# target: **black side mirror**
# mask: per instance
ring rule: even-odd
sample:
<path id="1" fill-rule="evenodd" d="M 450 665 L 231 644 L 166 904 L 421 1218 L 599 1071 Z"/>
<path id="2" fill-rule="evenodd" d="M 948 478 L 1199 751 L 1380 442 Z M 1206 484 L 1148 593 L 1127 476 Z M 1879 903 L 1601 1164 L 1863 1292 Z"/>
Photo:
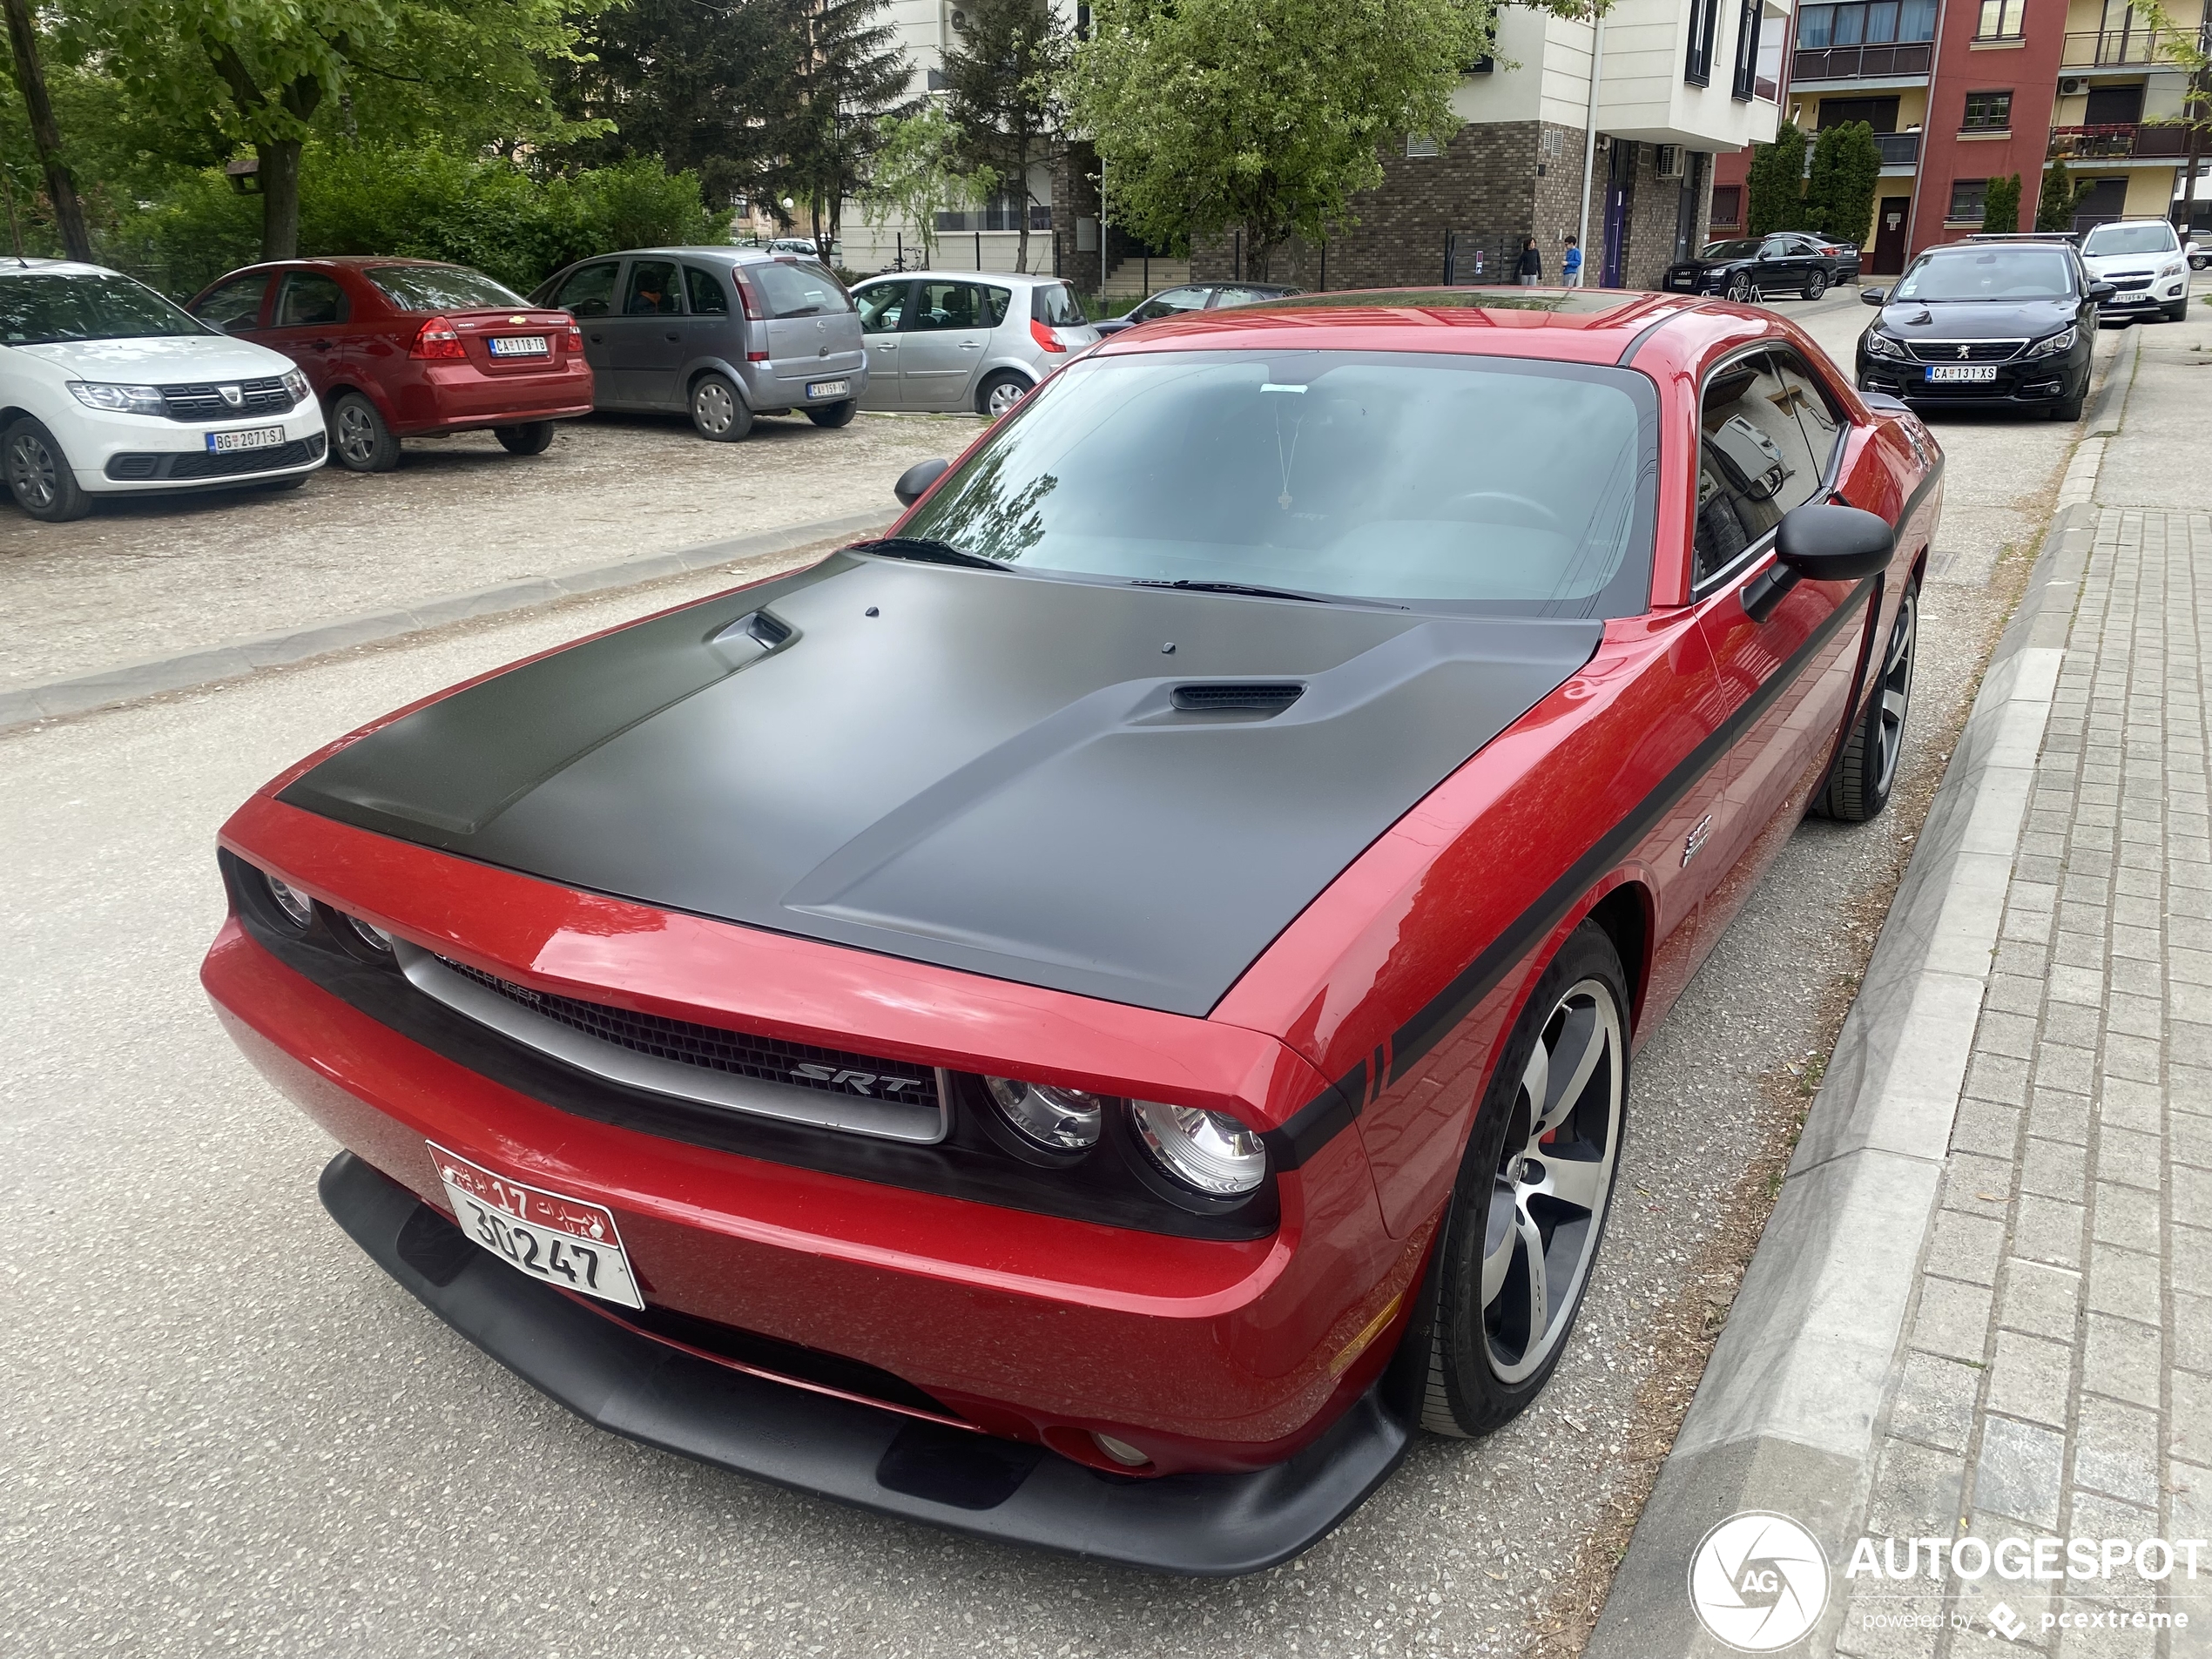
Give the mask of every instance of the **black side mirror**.
<path id="1" fill-rule="evenodd" d="M 934 458 L 916 463 L 902 473 L 894 484 L 894 495 L 903 506 L 910 507 L 927 491 L 949 468 L 949 461 L 943 458 Z"/>
<path id="2" fill-rule="evenodd" d="M 2094 280 L 2088 287 L 2086 292 L 2087 299 L 2093 302 L 2100 303 L 2114 296 L 2118 291 L 2115 286 L 2108 281 Z"/>
<path id="3" fill-rule="evenodd" d="M 1806 503 L 1783 516 L 1777 535 L 1777 563 L 1743 589 L 1743 604 L 1754 621 L 1764 622 L 1799 580 L 1851 581 L 1885 570 L 1895 555 L 1895 534 L 1890 523 L 1875 514 L 1844 506 Z"/>
<path id="4" fill-rule="evenodd" d="M 1862 287 L 1859 294 L 1862 303 L 1873 307 L 1879 307 L 1887 302 L 1889 292 L 1886 287 Z"/>

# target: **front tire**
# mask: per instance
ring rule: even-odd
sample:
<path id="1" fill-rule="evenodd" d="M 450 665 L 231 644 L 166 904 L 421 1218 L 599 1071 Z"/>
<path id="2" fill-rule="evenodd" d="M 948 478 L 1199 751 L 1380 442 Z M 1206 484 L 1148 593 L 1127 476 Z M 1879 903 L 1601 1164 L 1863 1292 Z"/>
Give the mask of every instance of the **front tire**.
<path id="1" fill-rule="evenodd" d="M 734 442 L 747 436 L 754 416 L 732 381 L 717 372 L 702 375 L 692 388 L 689 401 L 690 413 L 696 430 L 701 436 L 712 442 Z"/>
<path id="2" fill-rule="evenodd" d="M 1744 305 L 1757 304 L 1762 298 L 1759 289 L 1748 273 L 1738 272 L 1730 280 L 1725 291 L 1724 297 L 1732 302 Z"/>
<path id="3" fill-rule="evenodd" d="M 1806 279 L 1802 290 L 1802 297 L 1807 300 L 1817 300 L 1824 295 L 1829 287 L 1829 280 L 1824 271 L 1816 269 Z"/>
<path id="4" fill-rule="evenodd" d="M 356 473 L 384 473 L 394 469 L 400 461 L 401 447 L 373 403 L 359 392 L 345 392 L 334 401 L 329 412 L 332 452 L 343 467 Z"/>
<path id="5" fill-rule="evenodd" d="M 834 429 L 847 426 L 853 420 L 857 407 L 856 400 L 848 400 L 833 404 L 809 408 L 806 411 L 808 419 L 819 428 Z"/>
<path id="6" fill-rule="evenodd" d="M 551 420 L 493 428 L 494 435 L 503 448 L 513 455 L 538 455 L 550 448 L 555 435 L 555 426 Z"/>
<path id="7" fill-rule="evenodd" d="M 1031 383 L 1022 376 L 1009 372 L 1003 372 L 988 378 L 979 390 L 976 407 L 979 413 L 994 421 L 1000 419 L 1011 411 L 1030 388 Z"/>
<path id="8" fill-rule="evenodd" d="M 1629 1004 L 1622 968 L 1610 939 L 1595 921 L 1584 921 L 1544 969 L 1481 1102 L 1430 1271 L 1437 1279 L 1421 1422 L 1433 1432 L 1466 1439 L 1501 1427 L 1535 1399 L 1555 1368 L 1584 1296 L 1608 1214 L 1621 1148 L 1629 1071 Z"/>
<path id="9" fill-rule="evenodd" d="M 1878 677 L 1865 711 L 1855 725 L 1828 786 L 1817 805 L 1822 815 L 1844 822 L 1866 822 L 1885 809 L 1894 785 L 1908 718 L 1917 640 L 1918 581 L 1910 581 L 1883 651 Z"/>
<path id="10" fill-rule="evenodd" d="M 24 511 L 43 523 L 64 523 L 82 517 L 91 510 L 91 500 L 78 482 L 68 460 L 51 432 L 37 419 L 25 415 L 11 424 L 0 442 L 0 466 L 3 466 L 7 485 Z"/>

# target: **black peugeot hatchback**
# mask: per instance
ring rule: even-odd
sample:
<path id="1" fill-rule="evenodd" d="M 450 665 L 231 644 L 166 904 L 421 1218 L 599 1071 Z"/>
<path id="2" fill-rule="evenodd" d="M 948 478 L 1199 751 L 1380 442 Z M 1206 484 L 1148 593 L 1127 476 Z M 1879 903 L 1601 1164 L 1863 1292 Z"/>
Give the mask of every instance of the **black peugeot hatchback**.
<path id="1" fill-rule="evenodd" d="M 2110 285 L 2090 279 L 2070 242 L 2023 240 L 1973 241 L 1931 249 L 1916 260 L 1892 288 L 1865 288 L 1861 298 L 1882 312 L 1858 341 L 1855 368 L 1860 389 L 1897 395 L 1924 412 L 1937 408 L 2002 408 L 2041 412 L 2067 421 L 2079 418 L 2087 390 L 2101 301 L 2114 293 Z"/>

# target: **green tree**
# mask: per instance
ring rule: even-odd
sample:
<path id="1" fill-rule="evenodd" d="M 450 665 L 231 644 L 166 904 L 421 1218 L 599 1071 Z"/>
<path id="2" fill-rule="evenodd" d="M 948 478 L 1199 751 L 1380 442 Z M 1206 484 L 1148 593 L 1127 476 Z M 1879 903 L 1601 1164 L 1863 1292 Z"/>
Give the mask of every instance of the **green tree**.
<path id="1" fill-rule="evenodd" d="M 869 182 L 861 193 L 861 203 L 870 222 L 880 226 L 894 219 L 911 220 L 919 226 L 924 265 L 934 258 L 938 213 L 972 208 L 987 200 L 1000 181 L 988 168 L 964 171 L 960 161 L 958 133 L 942 105 L 934 101 L 910 117 L 882 117 L 879 122 L 879 142 Z"/>
<path id="2" fill-rule="evenodd" d="M 48 186 L 49 199 L 60 236 L 69 258 L 89 261 L 91 249 L 74 177 L 64 156 L 50 95 L 37 30 L 28 0 L 0 0 L 4 8 L 18 87 L 25 99 L 30 129 Z"/>
<path id="3" fill-rule="evenodd" d="M 1881 165 L 1879 146 L 1869 123 L 1844 123 L 1817 134 L 1804 201 L 1805 226 L 1830 237 L 1860 244 L 1868 237 Z"/>
<path id="4" fill-rule="evenodd" d="M 1018 212 L 1020 236 L 1016 270 L 1027 271 L 1032 206 L 1040 200 L 1031 187 L 1032 169 L 1050 165 L 1061 150 L 1058 135 L 1065 129 L 1058 97 L 1074 43 L 1071 35 L 1043 0 L 967 0 L 959 44 L 946 52 L 943 69 L 949 119 L 957 134 L 958 159 L 971 176 L 988 172 L 1009 191 Z"/>
<path id="5" fill-rule="evenodd" d="M 2019 231 L 2022 185 L 2021 176 L 2015 174 L 2008 177 L 1990 179 L 1986 186 L 1982 230 L 1988 233 L 2013 233 Z"/>
<path id="6" fill-rule="evenodd" d="M 2212 138 L 2212 31 L 2202 26 L 2190 29 L 2177 27 L 2157 0 L 2137 0 L 2131 15 L 2155 44 L 2155 54 L 2182 69 L 2187 77 L 2182 111 L 2178 117 L 2152 118 L 2150 125 L 2179 125 L 2185 129 L 2182 195 L 2176 216 L 2185 234 L 2194 218 L 2200 163 Z"/>
<path id="7" fill-rule="evenodd" d="M 818 246 L 838 237 L 843 201 L 864 183 L 880 138 L 880 120 L 902 109 L 911 71 L 894 29 L 882 17 L 887 0 L 782 0 L 795 33 L 795 59 L 780 108 L 767 123 L 781 152 L 771 172 L 774 196 L 788 194 L 804 202 Z"/>
<path id="8" fill-rule="evenodd" d="M 2043 172 L 2036 213 L 2035 229 L 2040 232 L 2065 232 L 2072 229 L 2074 213 L 2092 186 L 2076 182 L 2068 169 L 2061 164 L 2053 162 Z"/>
<path id="9" fill-rule="evenodd" d="M 1747 181 L 1746 230 L 1753 236 L 1805 227 L 1804 183 L 1807 143 L 1806 135 L 1791 120 L 1780 123 L 1774 143 L 1754 145 Z"/>
<path id="10" fill-rule="evenodd" d="M 1076 45 L 1068 88 L 1074 124 L 1093 139 L 1100 158 L 1108 212 L 1155 246 L 1241 230 L 1252 276 L 1265 279 L 1272 254 L 1294 234 L 1312 240 L 1354 222 L 1350 198 L 1382 179 L 1378 146 L 1410 133 L 1448 139 L 1461 125 L 1448 105 L 1463 67 L 1491 51 L 1494 0 L 1095 0 L 1090 37 Z M 1540 8 L 1564 16 L 1590 16 L 1585 0 L 1536 0 Z"/>

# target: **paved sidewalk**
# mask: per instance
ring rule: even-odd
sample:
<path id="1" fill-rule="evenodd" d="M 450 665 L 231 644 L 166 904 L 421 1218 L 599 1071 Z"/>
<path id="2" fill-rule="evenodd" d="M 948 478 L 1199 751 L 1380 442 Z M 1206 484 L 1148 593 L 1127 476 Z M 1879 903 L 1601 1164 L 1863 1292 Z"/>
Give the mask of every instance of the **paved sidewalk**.
<path id="1" fill-rule="evenodd" d="M 2207 758 L 2203 675 L 2212 590 L 2212 516 L 2106 506 L 2099 509 L 1944 1174 L 1940 1210 L 1922 1255 L 1914 1310 L 1864 1525 L 1878 1540 L 2054 1535 L 2127 1540 L 2212 1538 L 2212 764 Z M 1912 1588 L 1862 1575 L 1852 1582 L 1836 1648 L 1845 1654 L 1980 1652 L 2000 1603 L 2024 1623 L 2016 1642 L 2047 1652 L 2212 1654 L 2212 1548 L 2205 1548 L 2199 1578 L 2145 1582 L 2134 1571 L 2052 1581 L 1919 1578 Z M 2188 1629 L 2136 1628 L 2136 1610 L 2185 1616 Z M 1935 1628 L 1898 1628 L 1898 1614 L 1942 1615 Z M 2056 1619 L 2103 1611 L 2106 1622 L 2073 1629 Z"/>

